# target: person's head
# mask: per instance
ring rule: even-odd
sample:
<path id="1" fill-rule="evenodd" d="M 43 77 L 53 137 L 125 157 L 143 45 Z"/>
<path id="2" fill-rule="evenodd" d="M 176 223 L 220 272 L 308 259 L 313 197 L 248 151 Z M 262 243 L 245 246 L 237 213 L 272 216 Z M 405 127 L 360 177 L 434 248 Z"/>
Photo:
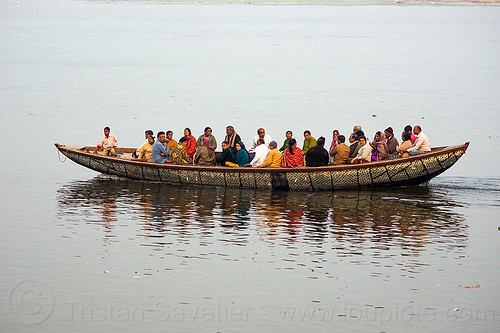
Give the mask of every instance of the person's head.
<path id="1" fill-rule="evenodd" d="M 210 127 L 206 127 L 204 130 L 204 135 L 208 137 L 209 136 L 212 134 L 212 129 Z"/>
<path id="2" fill-rule="evenodd" d="M 358 139 L 362 136 L 365 137 L 365 141 L 366 139 L 364 132 L 361 130 L 360 130 L 356 132 L 356 135 Z"/>
<path id="3" fill-rule="evenodd" d="M 291 139 L 293 136 L 293 135 L 292 131 L 288 130 L 286 133 L 286 137 L 287 139 Z"/>
<path id="4" fill-rule="evenodd" d="M 410 133 L 405 131 L 405 132 L 402 133 L 402 140 L 405 141 L 411 140 L 411 136 Z"/>
<path id="5" fill-rule="evenodd" d="M 364 136 L 360 136 L 359 138 L 359 142 L 363 147 L 366 143 L 366 138 Z"/>
<path id="6" fill-rule="evenodd" d="M 339 143 L 345 143 L 345 136 L 343 135 L 339 135 L 338 138 Z"/>
<path id="7" fill-rule="evenodd" d="M 381 138 L 381 132 L 379 131 L 377 131 L 375 135 L 375 137 L 374 141 L 379 141 Z"/>
<path id="8" fill-rule="evenodd" d="M 294 154 L 293 149 L 293 147 L 295 147 L 297 143 L 295 139 L 292 138 L 289 142 L 289 152 L 292 154 Z"/>
<path id="9" fill-rule="evenodd" d="M 149 136 L 153 136 L 154 134 L 152 130 L 146 130 L 145 132 L 145 136 L 146 140 Z"/>
<path id="10" fill-rule="evenodd" d="M 405 125 L 404 131 L 406 132 L 410 132 L 410 134 L 412 130 L 412 126 L 411 125 L 407 125 L 406 127 Z"/>
<path id="11" fill-rule="evenodd" d="M 307 140 L 311 138 L 311 132 L 309 130 L 305 130 L 307 131 L 304 131 L 304 138 Z"/>
<path id="12" fill-rule="evenodd" d="M 221 145 L 224 150 L 229 148 L 229 143 L 227 141 L 223 141 L 221 144 Z"/>
<path id="13" fill-rule="evenodd" d="M 232 126 L 227 126 L 226 129 L 226 134 L 230 136 L 234 133 L 234 127 Z"/>
<path id="14" fill-rule="evenodd" d="M 186 136 L 186 137 L 190 135 L 191 135 L 191 131 L 190 128 L 185 128 L 184 131 L 184 136 Z"/>
<path id="15" fill-rule="evenodd" d="M 110 129 L 109 127 L 105 127 L 104 130 L 104 134 L 107 138 L 108 137 L 110 133 Z"/>
<path id="16" fill-rule="evenodd" d="M 240 142 L 237 142 L 235 146 L 237 150 L 243 149 L 241 150 L 246 150 L 246 148 L 243 142 L 242 141 L 238 141 Z M 239 149 L 238 147 L 239 145 Z"/>
<path id="17" fill-rule="evenodd" d="M 322 146 L 324 146 L 325 142 L 325 138 L 322 136 L 320 137 L 319 137 L 317 141 L 317 145 Z"/>
<path id="18" fill-rule="evenodd" d="M 239 142 L 238 141 L 235 145 L 236 150 L 238 151 L 242 149 L 242 148 Z"/>
<path id="19" fill-rule="evenodd" d="M 393 135 L 393 131 L 392 127 L 389 127 L 384 130 L 384 134 L 387 139 L 391 138 Z"/>
<path id="20" fill-rule="evenodd" d="M 169 130 L 169 131 L 166 132 L 166 139 L 171 140 L 173 137 L 173 132 Z"/>
<path id="21" fill-rule="evenodd" d="M 263 138 L 259 138 L 257 141 L 257 145 L 265 144 L 265 140 Z"/>
<path id="22" fill-rule="evenodd" d="M 333 136 L 334 138 L 338 138 L 339 134 L 339 131 L 335 129 L 334 131 L 333 129 Z"/>
<path id="23" fill-rule="evenodd" d="M 162 143 L 166 142 L 165 141 L 165 132 L 161 131 L 157 133 L 157 137 L 158 141 L 160 141 Z"/>
<path id="24" fill-rule="evenodd" d="M 276 149 L 277 147 L 277 142 L 273 140 L 273 141 L 270 142 L 269 147 L 271 150 Z"/>
<path id="25" fill-rule="evenodd" d="M 149 144 L 152 144 L 150 145 L 154 144 L 155 139 L 153 135 L 149 135 L 151 136 L 148 136 L 148 140 Z"/>
<path id="26" fill-rule="evenodd" d="M 361 126 L 357 125 L 353 127 L 353 133 L 355 133 L 362 130 Z"/>
<path id="27" fill-rule="evenodd" d="M 265 130 L 263 128 L 259 128 L 257 131 L 257 133 L 260 138 L 264 138 L 265 136 Z"/>
<path id="28" fill-rule="evenodd" d="M 356 142 L 358 139 L 357 135 L 355 133 L 351 133 L 351 135 L 349 137 L 349 142 L 352 143 Z"/>
<path id="29" fill-rule="evenodd" d="M 179 141 L 182 145 L 187 146 L 188 139 L 185 137 L 181 137 Z"/>
<path id="30" fill-rule="evenodd" d="M 420 126 L 418 125 L 416 125 L 413 130 L 413 132 L 415 135 L 419 135 L 420 134 L 422 130 Z"/>

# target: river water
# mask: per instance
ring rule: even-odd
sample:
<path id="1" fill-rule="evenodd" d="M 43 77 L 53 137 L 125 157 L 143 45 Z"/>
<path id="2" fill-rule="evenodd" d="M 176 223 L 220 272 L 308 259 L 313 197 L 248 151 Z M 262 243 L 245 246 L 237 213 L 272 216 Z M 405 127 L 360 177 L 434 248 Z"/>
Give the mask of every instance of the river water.
<path id="1" fill-rule="evenodd" d="M 142 1 L 4 1 L 0 3 L 0 127 L 4 154 L 0 160 L 0 313 L 1 332 L 255 332 L 352 331 L 363 332 L 491 332 L 500 330 L 500 263 L 499 198 L 500 184 L 497 147 L 500 119 L 500 7 L 479 5 L 391 4 L 384 0 L 370 6 L 341 1 L 334 5 L 236 5 L 176 4 Z M 316 137 L 324 135 L 329 146 L 333 128 L 346 135 L 358 123 L 372 139 L 375 132 L 391 125 L 398 134 L 406 124 L 420 124 L 434 146 L 471 142 L 468 152 L 454 167 L 424 186 L 382 191 L 307 193 L 170 186 L 109 178 L 59 158 L 53 144 L 96 145 L 102 136 L 102 128 L 109 125 L 123 147 L 136 147 L 142 142 L 144 129 L 173 130 L 177 139 L 186 126 L 197 136 L 209 125 L 220 143 L 228 124 L 233 125 L 247 144 L 261 125 L 281 144 L 286 130 L 291 129 L 299 139 L 306 128 Z"/>

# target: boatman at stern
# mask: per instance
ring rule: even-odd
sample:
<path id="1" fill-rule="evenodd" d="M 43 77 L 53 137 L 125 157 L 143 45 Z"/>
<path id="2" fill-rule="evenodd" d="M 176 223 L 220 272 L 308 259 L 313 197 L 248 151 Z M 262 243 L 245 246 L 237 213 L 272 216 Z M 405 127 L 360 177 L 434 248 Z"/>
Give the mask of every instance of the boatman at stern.
<path id="1" fill-rule="evenodd" d="M 110 128 L 105 126 L 104 131 L 104 137 L 101 141 L 96 150 L 95 153 L 97 153 L 98 149 L 103 148 L 103 155 L 106 156 L 116 156 L 116 152 L 115 149 L 117 146 L 117 140 L 115 136 L 110 134 Z"/>

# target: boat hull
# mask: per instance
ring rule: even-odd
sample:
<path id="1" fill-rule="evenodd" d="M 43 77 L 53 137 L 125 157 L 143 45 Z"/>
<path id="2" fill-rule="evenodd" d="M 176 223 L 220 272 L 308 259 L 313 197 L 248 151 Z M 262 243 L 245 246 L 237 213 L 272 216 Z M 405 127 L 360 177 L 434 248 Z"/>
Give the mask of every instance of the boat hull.
<path id="1" fill-rule="evenodd" d="M 156 164 L 124 158 L 110 157 L 95 154 L 91 152 L 90 147 L 69 147 L 55 143 L 58 150 L 68 158 L 76 163 L 98 172 L 136 180 L 166 183 L 172 185 L 189 185 L 219 187 L 274 189 L 300 191 L 328 191 L 352 189 L 365 189 L 385 187 L 396 187 L 416 185 L 426 182 L 450 168 L 467 150 L 469 143 L 462 145 L 437 148 L 431 152 L 410 157 L 355 165 L 348 165 L 330 166 L 314 168 L 310 167 L 298 168 L 239 168 L 199 166 L 191 165 Z M 125 152 L 131 152 L 133 149 L 121 149 Z"/>

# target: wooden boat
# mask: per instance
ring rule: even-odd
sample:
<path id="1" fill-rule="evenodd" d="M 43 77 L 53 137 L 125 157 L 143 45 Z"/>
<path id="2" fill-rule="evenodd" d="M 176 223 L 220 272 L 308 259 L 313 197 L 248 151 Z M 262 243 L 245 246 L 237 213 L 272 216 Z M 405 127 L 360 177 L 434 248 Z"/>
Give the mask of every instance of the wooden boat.
<path id="1" fill-rule="evenodd" d="M 95 154 L 95 147 L 84 147 L 66 146 L 56 143 L 57 149 L 68 158 L 81 165 L 101 173 L 132 179 L 145 181 L 158 182 L 174 185 L 193 185 L 217 187 L 252 188 L 310 191 L 329 191 L 343 189 L 359 189 L 385 187 L 397 187 L 421 184 L 426 182 L 450 168 L 467 150 L 469 142 L 462 145 L 433 148 L 431 152 L 408 157 L 354 165 L 341 165 L 320 167 L 284 168 L 235 168 L 227 167 L 165 164 L 157 164 L 131 158 L 135 148 L 117 148 L 118 157 L 112 157 Z"/>

